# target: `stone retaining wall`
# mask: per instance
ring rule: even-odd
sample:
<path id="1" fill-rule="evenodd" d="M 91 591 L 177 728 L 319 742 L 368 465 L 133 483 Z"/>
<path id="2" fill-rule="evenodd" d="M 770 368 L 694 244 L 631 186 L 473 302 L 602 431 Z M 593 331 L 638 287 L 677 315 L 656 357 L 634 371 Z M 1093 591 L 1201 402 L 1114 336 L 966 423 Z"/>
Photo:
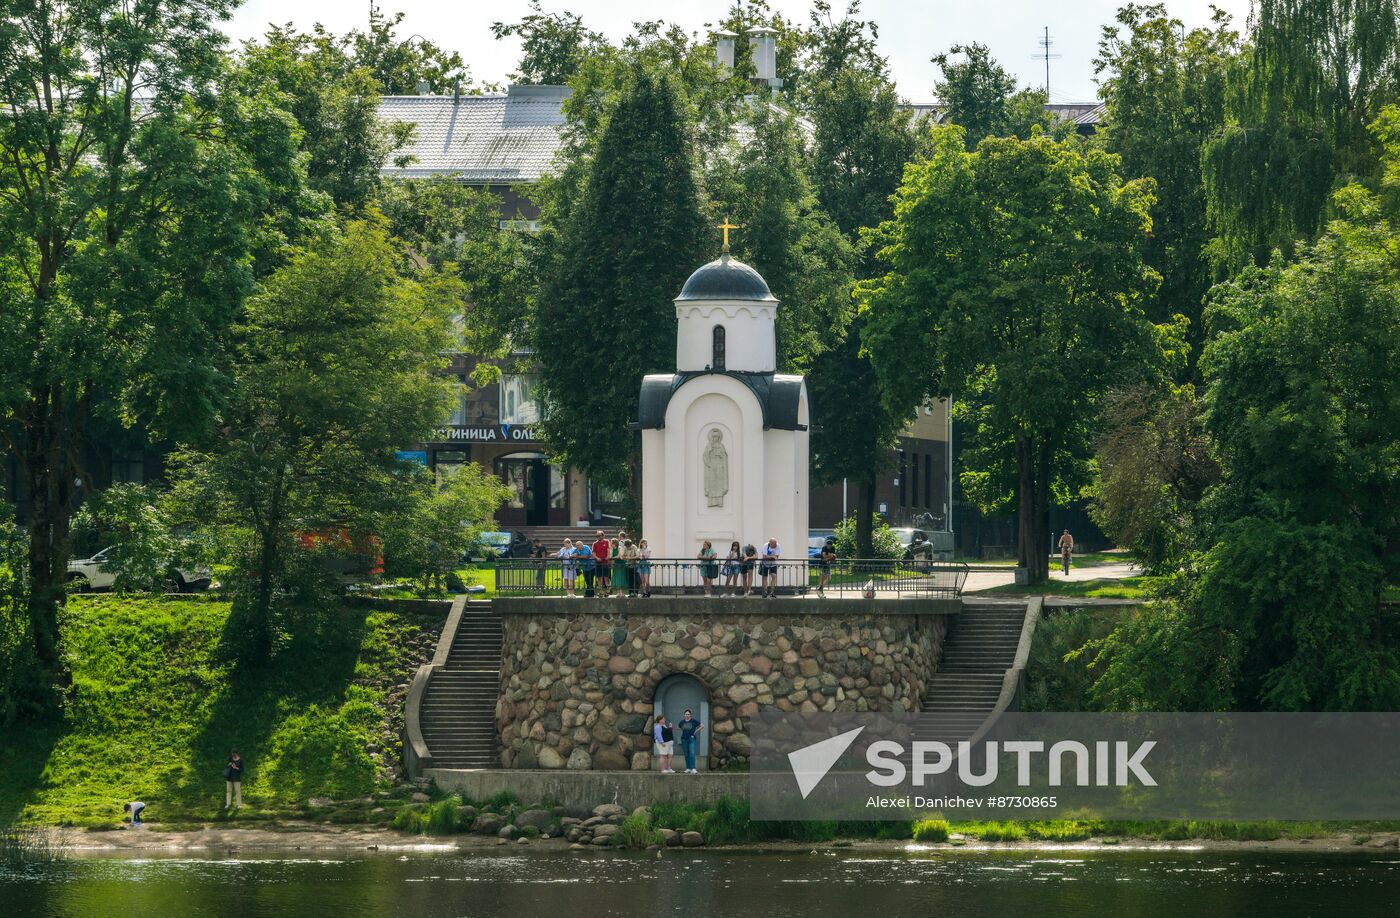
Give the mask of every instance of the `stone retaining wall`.
<path id="1" fill-rule="evenodd" d="M 655 597 L 648 599 L 499 599 L 493 604 L 503 615 L 504 643 L 497 722 L 502 744 L 502 765 L 507 768 L 557 768 L 647 771 L 652 767 L 650 731 L 654 690 L 664 677 L 680 672 L 694 675 L 708 690 L 711 722 L 707 732 L 711 769 L 746 759 L 751 747 L 746 724 L 763 707 L 786 711 L 915 711 L 939 659 L 949 616 L 961 608 L 958 600 L 910 599 L 887 600 Z"/>

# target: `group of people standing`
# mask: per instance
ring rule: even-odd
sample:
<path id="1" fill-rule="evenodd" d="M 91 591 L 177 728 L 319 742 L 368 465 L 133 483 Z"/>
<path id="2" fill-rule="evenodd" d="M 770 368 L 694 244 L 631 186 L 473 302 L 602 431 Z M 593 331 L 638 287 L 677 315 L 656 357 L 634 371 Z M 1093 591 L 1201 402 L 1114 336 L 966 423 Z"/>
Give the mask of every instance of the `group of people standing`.
<path id="1" fill-rule="evenodd" d="M 663 774 L 673 774 L 672 761 L 674 754 L 674 747 L 677 740 L 681 743 L 685 766 L 684 774 L 698 774 L 697 761 L 699 735 L 705 730 L 704 724 L 694 718 L 692 709 L 685 709 L 681 720 L 673 724 L 662 714 L 658 714 L 653 729 L 653 736 L 659 771 Z"/>
<path id="2" fill-rule="evenodd" d="M 561 573 L 566 597 L 577 597 L 577 579 L 584 578 L 584 597 L 619 595 L 650 597 L 651 551 L 645 538 L 635 542 L 623 531 L 610 540 L 603 530 L 598 530 L 594 542 L 590 544 L 583 539 L 575 540 L 566 538 L 556 555 L 561 562 Z M 542 549 L 536 557 L 544 558 Z"/>
<path id="3" fill-rule="evenodd" d="M 754 572 L 757 567 L 763 597 L 770 598 L 776 595 L 779 563 L 782 557 L 782 550 L 776 538 L 770 538 L 760 550 L 750 543 L 740 548 L 740 541 L 733 541 L 726 556 L 721 563 L 711 541 L 705 539 L 697 556 L 705 596 L 716 595 L 715 580 L 722 575 L 724 579 L 721 589 L 728 590 L 731 596 L 752 595 Z"/>

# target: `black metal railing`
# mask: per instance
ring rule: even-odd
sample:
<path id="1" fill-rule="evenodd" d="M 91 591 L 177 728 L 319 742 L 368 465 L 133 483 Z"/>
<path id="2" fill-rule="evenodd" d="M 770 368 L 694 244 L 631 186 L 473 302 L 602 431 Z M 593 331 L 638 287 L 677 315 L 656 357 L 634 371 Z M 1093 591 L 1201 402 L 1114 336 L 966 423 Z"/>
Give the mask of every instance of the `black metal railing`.
<path id="1" fill-rule="evenodd" d="M 780 560 L 769 567 L 761 562 L 733 565 L 721 558 L 710 562 L 694 559 L 652 559 L 647 562 L 614 562 L 606 566 L 556 559 L 503 559 L 495 562 L 495 585 L 497 594 L 544 596 L 607 596 L 644 594 L 714 596 L 760 595 L 766 592 L 789 596 L 816 593 L 838 597 L 910 596 L 915 597 L 960 596 L 970 570 L 965 563 L 918 560 L 843 559 L 832 562 L 824 582 L 821 563 L 807 560 Z"/>

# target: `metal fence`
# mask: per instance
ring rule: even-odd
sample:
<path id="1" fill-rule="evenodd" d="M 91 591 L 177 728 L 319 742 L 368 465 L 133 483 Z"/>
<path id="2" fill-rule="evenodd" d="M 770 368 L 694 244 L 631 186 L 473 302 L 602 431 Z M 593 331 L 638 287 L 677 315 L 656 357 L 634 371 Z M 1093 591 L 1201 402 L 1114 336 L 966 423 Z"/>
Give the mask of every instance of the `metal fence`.
<path id="1" fill-rule="evenodd" d="M 947 597 L 960 596 L 970 570 L 964 563 L 915 560 L 845 559 L 832 562 L 824 585 L 820 562 L 804 560 L 783 560 L 772 564 L 733 565 L 721 558 L 709 563 L 695 559 L 652 559 L 648 562 L 586 567 L 581 562 L 556 559 L 503 559 L 495 562 L 495 591 L 502 595 L 564 596 L 669 595 L 761 595 L 766 592 L 789 596 L 821 593 L 828 596 L 873 598 L 878 596 Z"/>

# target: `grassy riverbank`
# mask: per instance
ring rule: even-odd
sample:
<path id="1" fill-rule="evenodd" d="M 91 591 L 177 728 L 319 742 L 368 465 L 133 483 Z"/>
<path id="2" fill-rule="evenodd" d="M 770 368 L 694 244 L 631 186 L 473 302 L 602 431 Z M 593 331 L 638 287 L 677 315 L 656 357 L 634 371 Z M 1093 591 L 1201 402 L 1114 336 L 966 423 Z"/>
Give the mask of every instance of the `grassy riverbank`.
<path id="1" fill-rule="evenodd" d="M 149 804 L 148 817 L 171 825 L 220 819 L 223 800 L 222 767 L 230 748 L 238 747 L 248 761 L 241 821 L 274 820 L 303 815 L 310 797 L 365 798 L 389 786 L 392 766 L 399 761 L 398 721 L 404 685 L 417 662 L 430 654 L 440 617 L 338 607 L 298 615 L 274 663 L 255 670 L 239 669 L 227 658 L 229 603 L 214 598 L 74 597 L 63 620 L 63 638 L 74 680 L 64 714 L 57 722 L 13 728 L 0 734 L 0 825 L 17 821 L 102 827 L 118 825 L 123 801 L 141 799 Z"/>

